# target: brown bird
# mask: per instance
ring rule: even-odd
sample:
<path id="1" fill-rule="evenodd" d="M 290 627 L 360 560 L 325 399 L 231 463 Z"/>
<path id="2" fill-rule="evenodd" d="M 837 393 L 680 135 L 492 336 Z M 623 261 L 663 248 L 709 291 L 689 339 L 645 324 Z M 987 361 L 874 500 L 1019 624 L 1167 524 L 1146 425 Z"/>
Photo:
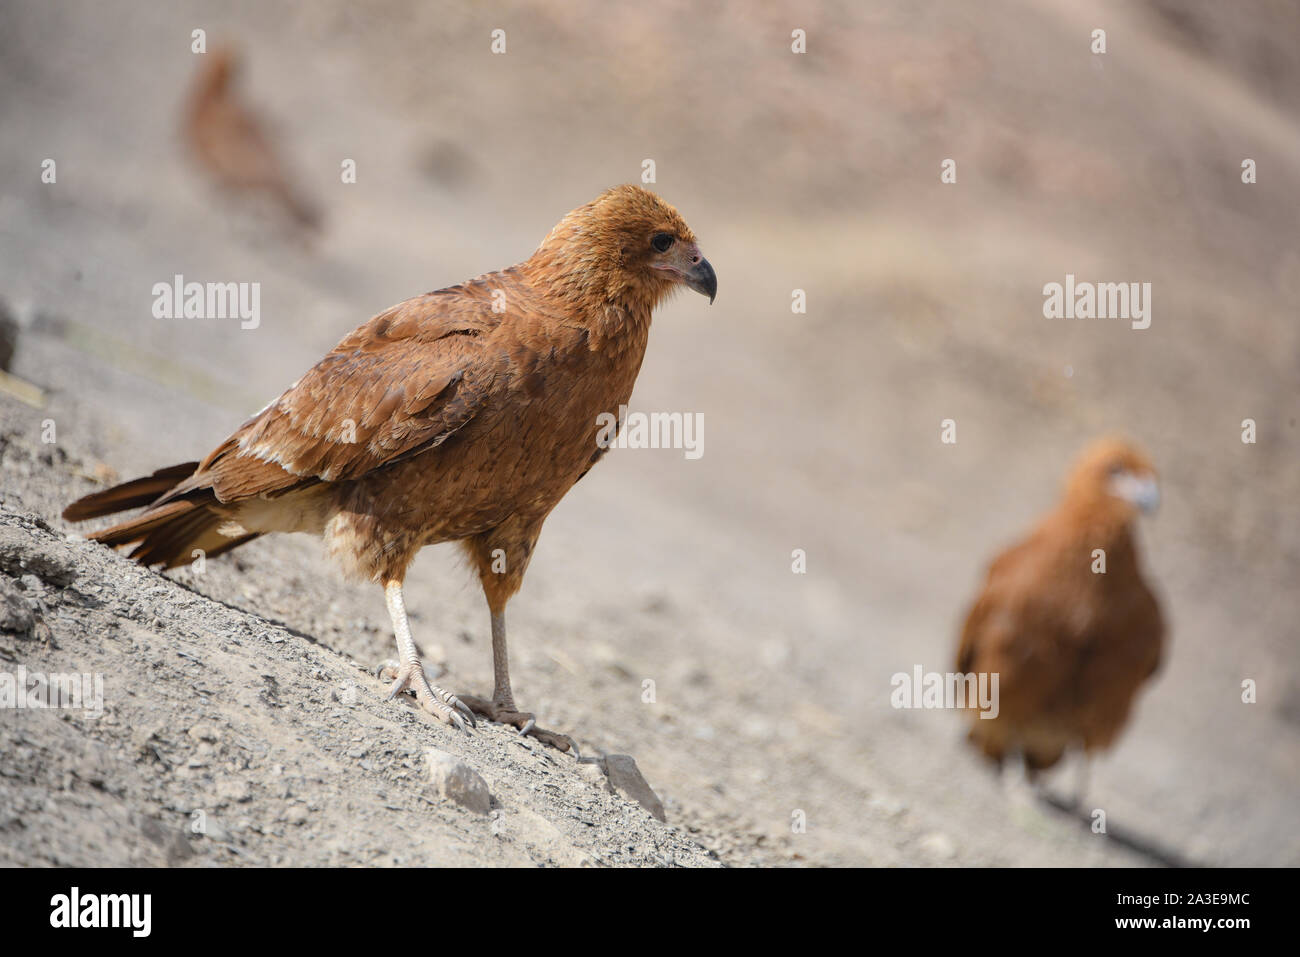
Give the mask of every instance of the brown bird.
<path id="1" fill-rule="evenodd" d="M 238 60 L 231 47 L 221 47 L 201 56 L 199 72 L 186 107 L 183 128 L 188 145 L 199 164 L 218 185 L 227 190 L 267 195 L 284 208 L 299 225 L 307 229 L 319 227 L 319 213 L 291 184 L 287 169 L 273 148 L 262 123 L 236 93 L 233 82 L 238 70 Z"/>
<path id="2" fill-rule="evenodd" d="M 1066 482 L 1062 501 L 1025 540 L 1003 552 L 992 562 L 985 585 L 965 621 L 956 662 L 959 674 L 998 674 L 997 717 L 984 719 L 978 710 L 968 710 L 971 742 L 999 766 L 1006 754 L 1019 753 L 1030 776 L 1057 763 L 1067 748 L 1078 747 L 1086 756 L 1111 744 L 1124 726 L 1139 687 L 1152 676 L 1160 661 L 1165 630 L 1158 602 L 1143 578 L 1132 530 L 1138 513 L 1152 511 L 1159 501 L 1155 472 L 1146 455 L 1124 440 L 1107 438 L 1088 446 Z"/>
<path id="3" fill-rule="evenodd" d="M 476 713 L 509 724 L 567 751 L 570 739 L 541 729 L 513 702 L 508 667 L 504 608 L 522 582 L 544 520 L 563 496 L 606 452 L 599 417 L 627 404 L 646 348 L 653 309 L 681 285 L 715 298 L 717 277 L 676 209 L 646 189 L 629 185 L 611 189 L 562 218 L 530 258 L 517 266 L 399 303 L 351 332 L 322 361 L 204 458 L 84 497 L 63 513 L 74 522 L 145 505 L 142 515 L 90 536 L 112 547 L 135 545 L 129 556 L 147 565 L 180 566 L 202 553 L 213 557 L 266 533 L 304 531 L 323 536 L 330 551 L 353 573 L 382 584 L 403 663 L 389 697 L 409 687 L 432 714 L 461 728 Z M 423 545 L 459 541 L 479 574 L 490 612 L 496 686 L 490 701 L 451 694 L 428 683 L 411 636 L 401 587 L 408 567 Z"/>

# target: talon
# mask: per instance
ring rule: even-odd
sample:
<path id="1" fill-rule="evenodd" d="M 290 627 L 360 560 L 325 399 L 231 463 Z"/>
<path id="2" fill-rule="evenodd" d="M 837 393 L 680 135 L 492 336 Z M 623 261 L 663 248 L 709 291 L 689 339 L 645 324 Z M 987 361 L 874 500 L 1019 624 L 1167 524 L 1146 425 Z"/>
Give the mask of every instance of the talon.
<path id="1" fill-rule="evenodd" d="M 477 725 L 473 711 L 463 702 L 458 698 L 453 696 L 454 705 L 465 717 L 471 725 L 476 727 Z"/>
<path id="2" fill-rule="evenodd" d="M 454 695 L 429 683 L 423 669 L 417 665 L 404 666 L 392 686 L 386 700 L 390 701 L 403 691 L 409 688 L 413 689 L 420 705 L 438 719 L 463 731 L 468 731 L 465 718 L 460 713 L 461 703 Z M 476 725 L 471 714 L 469 721 L 469 725 Z"/>
<path id="3" fill-rule="evenodd" d="M 472 711 L 466 707 L 456 695 L 434 686 L 433 688 L 446 704 L 450 707 L 461 713 L 468 721 L 471 726 L 477 726 L 474 716 Z"/>
<path id="4" fill-rule="evenodd" d="M 399 676 L 393 683 L 384 701 L 392 701 L 405 688 L 406 682 L 403 677 Z"/>
<path id="5" fill-rule="evenodd" d="M 535 715 L 517 711 L 513 703 L 504 704 L 499 700 L 489 700 L 470 695 L 464 695 L 462 704 L 467 705 L 472 712 L 483 717 L 492 722 L 512 725 L 517 728 L 516 739 L 528 736 L 534 737 L 543 743 L 562 751 L 572 750 L 580 759 L 581 755 L 576 744 L 570 736 L 546 730 L 537 726 Z"/>

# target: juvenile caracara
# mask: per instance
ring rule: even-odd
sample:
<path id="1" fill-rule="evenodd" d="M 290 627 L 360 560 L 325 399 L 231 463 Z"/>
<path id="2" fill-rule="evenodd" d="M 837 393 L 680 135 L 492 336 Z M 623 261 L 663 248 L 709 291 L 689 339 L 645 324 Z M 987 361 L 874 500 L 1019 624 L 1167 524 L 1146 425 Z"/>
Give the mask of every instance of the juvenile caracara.
<path id="1" fill-rule="evenodd" d="M 1086 449 L 1066 482 L 1062 501 L 1025 540 L 1003 552 L 992 563 L 983 589 L 966 619 L 957 656 L 957 672 L 999 674 L 998 715 L 988 720 L 969 710 L 971 742 L 999 765 L 1008 753 L 1022 756 L 1028 775 L 1056 764 L 1067 748 L 1078 747 L 1085 755 L 1110 745 L 1123 727 L 1139 687 L 1155 672 L 1161 656 L 1164 628 L 1158 603 L 1142 576 L 1132 530 L 1138 513 L 1154 510 L 1159 498 L 1154 468 L 1144 454 L 1126 441 L 1105 438 Z"/>
<path id="2" fill-rule="evenodd" d="M 224 46 L 201 56 L 199 69 L 185 112 L 183 129 L 189 147 L 195 159 L 213 181 L 224 189 L 268 196 L 282 207 L 300 226 L 313 230 L 319 223 L 318 212 L 291 182 L 289 173 L 254 112 L 237 94 L 233 82 L 238 70 L 238 61 L 233 50 Z"/>
<path id="3" fill-rule="evenodd" d="M 504 614 L 507 601 L 519 589 L 544 520 L 563 496 L 602 456 L 600 417 L 627 404 L 646 348 L 652 310 L 681 285 L 714 298 L 717 278 L 686 223 L 674 208 L 644 188 L 617 186 L 564 217 L 528 261 L 398 304 L 361 325 L 291 387 L 198 463 L 181 464 L 80 499 L 63 513 L 74 522 L 145 505 L 143 514 L 91 536 L 109 546 L 134 546 L 129 556 L 147 565 L 182 566 L 200 551 L 212 557 L 269 532 L 317 533 L 350 571 L 383 585 L 403 664 L 389 698 L 409 687 L 432 714 L 461 728 L 478 713 L 568 750 L 569 738 L 536 728 L 532 716 L 517 709 L 510 690 Z M 478 572 L 491 615 L 495 686 L 491 701 L 448 693 L 427 683 L 409 628 L 401 587 L 406 570 L 422 546 L 460 541 Z"/>

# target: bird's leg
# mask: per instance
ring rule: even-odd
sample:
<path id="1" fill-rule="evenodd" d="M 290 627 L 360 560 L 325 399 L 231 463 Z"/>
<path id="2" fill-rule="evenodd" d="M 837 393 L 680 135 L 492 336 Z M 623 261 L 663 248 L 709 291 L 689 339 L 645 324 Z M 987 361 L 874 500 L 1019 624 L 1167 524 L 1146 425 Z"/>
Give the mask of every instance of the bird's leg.
<path id="1" fill-rule="evenodd" d="M 508 710 L 515 710 L 509 675 L 508 653 L 505 628 L 504 611 L 491 614 L 491 625 L 494 668 L 494 682 L 493 703 L 496 707 Z"/>
<path id="2" fill-rule="evenodd" d="M 571 751 L 578 756 L 577 746 L 569 736 L 537 728 L 533 714 L 519 711 L 514 701 L 510 683 L 505 618 L 505 608 L 510 598 L 519 590 L 541 527 L 541 518 L 515 517 L 486 533 L 463 542 L 467 553 L 476 566 L 490 613 L 494 664 L 494 691 L 491 701 L 464 694 L 460 699 L 476 713 L 492 721 L 514 725 L 521 735 L 529 735 L 562 751 Z"/>
<path id="3" fill-rule="evenodd" d="M 569 736 L 537 727 L 534 714 L 521 712 L 516 708 L 510 684 L 504 611 L 504 607 L 492 610 L 491 621 L 494 668 L 494 690 L 491 702 L 469 695 L 461 695 L 462 700 L 473 711 L 495 722 L 510 724 L 518 728 L 520 735 L 530 735 L 562 751 L 573 750 L 575 755 L 579 755 L 576 744 Z"/>
<path id="4" fill-rule="evenodd" d="M 429 683 L 412 637 L 404 604 L 401 580 L 391 579 L 385 583 L 385 594 L 388 610 L 392 621 L 402 665 L 386 699 L 391 700 L 404 690 L 412 689 L 422 706 L 440 720 L 465 731 L 466 721 L 471 725 L 475 724 L 473 713 L 454 695 Z"/>

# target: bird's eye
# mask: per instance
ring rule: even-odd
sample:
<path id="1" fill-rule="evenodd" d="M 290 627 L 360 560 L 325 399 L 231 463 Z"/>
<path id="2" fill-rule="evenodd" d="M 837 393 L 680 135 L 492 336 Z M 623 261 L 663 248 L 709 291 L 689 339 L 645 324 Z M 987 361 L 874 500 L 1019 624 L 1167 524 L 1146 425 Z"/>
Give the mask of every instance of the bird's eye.
<path id="1" fill-rule="evenodd" d="M 658 233 L 651 240 L 652 246 L 659 252 L 666 252 L 674 243 L 674 237 L 666 233 Z"/>
<path id="2" fill-rule="evenodd" d="M 1112 476 L 1118 475 L 1126 471 L 1125 465 L 1120 462 L 1112 462 L 1108 469 L 1108 473 Z"/>

